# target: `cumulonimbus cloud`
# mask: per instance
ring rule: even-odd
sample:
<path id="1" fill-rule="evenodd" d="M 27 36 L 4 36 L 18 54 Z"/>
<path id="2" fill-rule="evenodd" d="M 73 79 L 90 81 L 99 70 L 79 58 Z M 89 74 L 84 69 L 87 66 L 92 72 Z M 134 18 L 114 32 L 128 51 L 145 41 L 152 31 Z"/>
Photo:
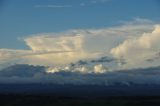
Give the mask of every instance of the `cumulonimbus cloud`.
<path id="1" fill-rule="evenodd" d="M 143 33 L 147 33 L 151 32 L 154 28 L 154 24 L 150 21 L 137 20 L 132 22 L 117 26 L 107 28 L 95 29 L 86 29 L 70 30 L 59 33 L 48 33 L 36 34 L 26 38 L 24 38 L 24 40 L 26 44 L 30 49 L 26 50 L 20 50 L 8 49 L 4 48 L 0 49 L 0 64 L 2 65 L 12 63 L 12 64 L 16 63 L 20 63 L 38 65 L 55 66 L 60 65 L 65 65 L 80 60 L 93 58 L 98 57 L 107 56 L 111 56 L 110 51 L 112 48 L 112 51 L 116 51 L 114 48 L 125 40 L 127 39 L 131 39 L 134 37 L 140 37 Z M 113 52 L 112 53 L 116 58 L 120 58 L 115 54 L 117 53 Z"/>
<path id="2" fill-rule="evenodd" d="M 138 37 L 134 37 L 130 39 L 124 40 L 124 42 L 119 45 L 111 50 L 111 54 L 113 54 L 113 56 L 120 59 L 122 58 L 126 60 L 127 62 L 127 67 L 138 67 L 142 66 L 143 67 L 147 66 L 147 67 L 155 65 L 160 65 L 158 61 L 154 62 L 154 60 L 151 62 L 149 62 L 146 60 L 155 58 L 160 51 L 160 25 L 156 25 L 154 30 L 151 32 L 142 34 L 142 36 Z"/>

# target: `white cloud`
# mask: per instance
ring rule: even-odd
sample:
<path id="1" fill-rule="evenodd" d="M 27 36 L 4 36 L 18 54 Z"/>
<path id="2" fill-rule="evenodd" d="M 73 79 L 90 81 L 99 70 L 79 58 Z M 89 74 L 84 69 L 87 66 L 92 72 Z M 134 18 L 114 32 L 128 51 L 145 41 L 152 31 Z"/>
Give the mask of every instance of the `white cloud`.
<path id="1" fill-rule="evenodd" d="M 156 53 L 160 52 L 160 25 L 157 25 L 153 31 L 149 33 L 145 33 L 141 35 L 143 36 L 138 37 L 134 37 L 130 39 L 125 40 L 124 42 L 111 50 L 111 54 L 115 55 L 113 56 L 120 59 L 122 58 L 126 60 L 127 62 L 126 66 L 131 68 L 136 67 L 147 67 L 155 65 L 160 65 L 159 62 L 147 63 L 146 59 L 151 59 L 155 57 L 156 55 Z"/>
<path id="2" fill-rule="evenodd" d="M 97 64 L 99 65 L 87 66 L 85 65 L 73 67 L 73 66 L 58 67 L 50 67 L 46 69 L 46 72 L 49 73 L 66 72 L 76 72 L 86 74 L 92 73 L 99 74 L 110 72 L 110 70 L 106 67 L 101 64 Z"/>
<path id="3" fill-rule="evenodd" d="M 87 59 L 104 56 L 106 55 L 111 56 L 110 51 L 110 50 L 123 42 L 123 41 L 127 39 L 131 39 L 135 37 L 138 37 L 144 33 L 148 33 L 154 29 L 154 27 L 153 23 L 146 21 L 140 22 L 140 18 L 137 22 L 137 20 L 131 23 L 107 28 L 95 29 L 86 29 L 72 30 L 66 31 L 59 33 L 48 33 L 36 34 L 26 38 L 24 38 L 24 40 L 26 44 L 30 49 L 26 50 L 22 50 L 0 49 L 0 64 L 2 65 L 10 63 L 14 64 L 15 63 L 21 63 L 39 65 L 59 66 L 68 64 L 72 62 L 75 62 L 79 60 Z"/>
<path id="4" fill-rule="evenodd" d="M 78 35 L 72 36 L 63 36 L 63 35 L 59 37 L 48 36 L 42 35 L 44 36 L 38 36 L 30 37 L 25 39 L 26 44 L 30 47 L 32 51 L 37 52 L 43 52 L 58 51 L 69 51 L 67 52 L 63 52 L 55 54 L 55 53 L 39 55 L 35 56 L 32 56 L 30 59 L 32 63 L 34 61 L 40 63 L 36 60 L 40 60 L 44 62 L 43 63 L 50 65 L 58 65 L 67 64 L 71 62 L 74 62 L 80 59 L 90 58 L 94 56 L 94 54 L 92 54 L 88 53 L 83 47 L 84 47 L 83 43 L 84 44 L 83 36 L 76 36 Z"/>
<path id="5" fill-rule="evenodd" d="M 95 65 L 94 68 L 94 72 L 97 73 L 105 73 L 107 70 L 108 69 L 101 64 L 97 64 L 99 65 Z"/>
<path id="6" fill-rule="evenodd" d="M 114 71 L 111 67 L 118 69 L 122 69 L 116 65 L 112 65 L 109 68 L 109 63 L 105 64 L 101 62 L 92 64 L 91 60 L 97 60 L 91 58 L 96 58 L 100 57 L 105 56 L 109 57 L 113 55 L 118 60 L 125 60 L 126 64 L 123 65 L 125 69 L 128 68 L 149 67 L 156 66 L 160 65 L 160 55 L 159 57 L 160 49 L 160 24 L 155 26 L 153 22 L 147 20 L 137 19 L 133 22 L 129 22 L 123 25 L 111 27 L 109 28 L 72 30 L 66 31 L 59 33 L 45 33 L 33 35 L 24 39 L 25 43 L 29 48 L 28 50 L 0 49 L 0 66 L 4 67 L 11 64 L 20 63 L 38 65 L 52 66 L 43 71 L 43 67 L 39 72 L 37 66 L 33 69 L 25 70 L 23 65 L 19 70 L 16 68 L 9 68 L 10 72 L 5 70 L 0 71 L 0 83 L 25 83 L 31 82 L 35 83 L 39 82 L 44 83 L 69 84 L 104 84 L 106 85 L 114 83 L 119 82 L 127 84 L 131 82 L 138 84 L 159 84 L 159 67 L 155 68 L 137 69 L 121 71 Z M 70 66 L 69 63 L 78 61 L 79 60 L 86 60 L 87 63 L 84 65 L 77 65 L 73 67 Z M 116 59 L 114 59 L 114 63 L 117 63 Z M 91 64 L 90 66 L 88 63 L 89 61 Z M 150 59 L 151 61 L 146 61 Z"/>

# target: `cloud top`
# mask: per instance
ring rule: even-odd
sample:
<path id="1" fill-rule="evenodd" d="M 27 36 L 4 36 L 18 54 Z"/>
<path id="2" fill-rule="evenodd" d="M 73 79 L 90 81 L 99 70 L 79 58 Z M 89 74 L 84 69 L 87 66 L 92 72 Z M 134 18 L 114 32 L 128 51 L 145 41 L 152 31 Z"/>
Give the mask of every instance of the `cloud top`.
<path id="1" fill-rule="evenodd" d="M 113 56 L 120 59 L 122 58 L 126 60 L 130 68 L 132 66 L 136 67 L 140 65 L 148 65 L 146 66 L 153 65 L 158 65 L 160 64 L 155 64 L 158 62 L 153 62 L 154 64 L 151 63 L 147 64 L 146 61 L 148 59 L 152 59 L 156 57 L 157 56 L 156 54 L 160 52 L 160 41 L 159 43 L 160 35 L 160 25 L 156 25 L 154 30 L 152 32 L 148 33 L 141 34 L 143 35 L 139 37 L 134 37 L 130 39 L 125 40 L 119 45 L 111 50 L 111 54 L 113 54 Z"/>

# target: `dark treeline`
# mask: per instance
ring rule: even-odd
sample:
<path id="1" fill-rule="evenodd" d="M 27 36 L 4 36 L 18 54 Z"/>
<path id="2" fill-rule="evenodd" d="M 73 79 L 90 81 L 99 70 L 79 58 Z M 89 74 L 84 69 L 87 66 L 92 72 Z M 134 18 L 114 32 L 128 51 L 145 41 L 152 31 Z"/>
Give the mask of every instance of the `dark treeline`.
<path id="1" fill-rule="evenodd" d="M 156 106 L 154 105 L 159 106 L 160 104 L 160 96 L 135 96 L 127 97 L 121 96 L 115 97 L 97 98 L 92 99 L 86 98 L 80 98 L 57 96 L 42 96 L 24 95 L 0 95 L 0 105 L 3 106 Z"/>

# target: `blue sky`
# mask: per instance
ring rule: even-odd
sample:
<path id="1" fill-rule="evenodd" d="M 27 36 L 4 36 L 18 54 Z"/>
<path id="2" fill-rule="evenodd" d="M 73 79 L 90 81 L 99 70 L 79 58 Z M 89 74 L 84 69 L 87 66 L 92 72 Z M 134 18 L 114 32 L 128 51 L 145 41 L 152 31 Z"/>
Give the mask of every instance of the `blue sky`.
<path id="1" fill-rule="evenodd" d="M 1 3 L 0 14 L 0 48 L 24 49 L 27 47 L 23 42 L 18 40 L 18 38 L 23 37 L 29 36 L 33 34 L 44 33 L 58 32 L 62 32 L 71 29 L 85 29 L 98 28 L 96 29 L 114 26 L 121 24 L 122 21 L 127 21 L 131 20 L 135 18 L 142 18 L 151 20 L 155 22 L 160 21 L 160 13 L 159 15 L 160 8 L 160 4 L 159 0 L 5 0 L 0 2 Z"/>

